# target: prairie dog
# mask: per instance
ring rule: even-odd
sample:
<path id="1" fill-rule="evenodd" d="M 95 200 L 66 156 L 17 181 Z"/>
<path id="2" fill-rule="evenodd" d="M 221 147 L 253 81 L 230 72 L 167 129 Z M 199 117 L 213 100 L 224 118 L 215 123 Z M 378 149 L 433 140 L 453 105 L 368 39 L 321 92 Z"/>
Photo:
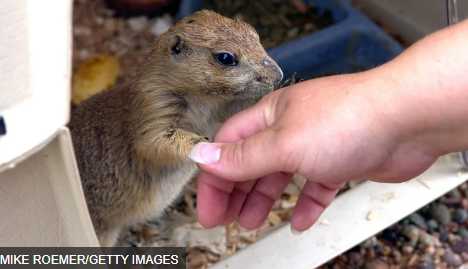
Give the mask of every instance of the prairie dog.
<path id="1" fill-rule="evenodd" d="M 181 192 L 184 186 L 196 174 L 197 166 L 186 157 L 196 143 L 212 139 L 218 126 L 229 116 L 251 104 L 276 87 L 282 79 L 283 73 L 276 63 L 269 57 L 260 42 L 258 35 L 251 26 L 241 21 L 229 19 L 211 11 L 201 11 L 182 20 L 158 38 L 146 64 L 142 66 L 140 75 L 132 84 L 119 86 L 91 97 L 72 112 L 70 127 L 83 186 L 88 206 L 99 240 L 103 246 L 114 246 L 121 230 L 127 226 L 160 216 Z"/>

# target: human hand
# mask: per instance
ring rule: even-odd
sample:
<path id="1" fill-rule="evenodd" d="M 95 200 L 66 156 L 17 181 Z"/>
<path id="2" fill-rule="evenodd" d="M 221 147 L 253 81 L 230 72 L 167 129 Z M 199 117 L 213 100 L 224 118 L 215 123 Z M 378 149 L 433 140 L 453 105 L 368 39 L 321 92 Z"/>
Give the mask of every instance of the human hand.
<path id="1" fill-rule="evenodd" d="M 204 226 L 209 227 L 238 220 L 243 227 L 251 229 L 259 227 L 267 217 L 274 203 L 279 197 L 295 172 L 308 179 L 296 204 L 291 221 L 292 228 L 301 231 L 310 227 L 334 198 L 339 188 L 348 180 L 370 178 L 393 182 L 409 179 L 421 173 L 433 163 L 437 156 L 423 145 L 407 140 L 407 135 L 394 119 L 405 115 L 398 115 L 397 104 L 392 108 L 385 107 L 388 97 L 380 93 L 381 88 L 375 74 L 367 73 L 336 76 L 305 82 L 271 93 L 254 106 L 234 116 L 225 123 L 216 136 L 214 144 L 201 143 L 192 152 L 192 159 L 200 163 L 200 167 L 204 170 L 198 178 L 198 210 L 199 220 Z M 387 82 L 385 87 L 393 87 Z"/>

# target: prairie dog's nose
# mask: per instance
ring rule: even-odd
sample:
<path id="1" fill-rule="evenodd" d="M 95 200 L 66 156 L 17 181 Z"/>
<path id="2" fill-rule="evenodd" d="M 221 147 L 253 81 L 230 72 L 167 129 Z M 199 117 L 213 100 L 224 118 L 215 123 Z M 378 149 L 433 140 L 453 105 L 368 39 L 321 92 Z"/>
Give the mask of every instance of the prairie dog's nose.
<path id="1" fill-rule="evenodd" d="M 272 79 L 274 84 L 277 85 L 281 82 L 284 76 L 283 72 L 277 63 L 269 57 L 267 57 L 262 61 L 262 65 L 271 72 Z"/>

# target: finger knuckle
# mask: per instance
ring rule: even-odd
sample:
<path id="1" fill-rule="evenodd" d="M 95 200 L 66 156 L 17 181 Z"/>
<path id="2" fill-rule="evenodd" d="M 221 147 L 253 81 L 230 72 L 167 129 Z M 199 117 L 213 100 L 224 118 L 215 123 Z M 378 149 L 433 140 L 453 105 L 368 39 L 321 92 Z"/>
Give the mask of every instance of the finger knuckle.
<path id="1" fill-rule="evenodd" d="M 245 143 L 241 142 L 242 143 L 237 143 L 233 144 L 232 150 L 229 153 L 229 154 L 228 158 L 230 162 L 234 169 L 238 169 L 242 167 L 244 165 L 244 161 Z"/>
<path id="2" fill-rule="evenodd" d="M 301 161 L 302 151 L 302 145 L 296 145 L 294 138 L 285 134 L 280 132 L 277 137 L 277 148 L 279 157 L 279 161 L 284 171 L 294 173 L 298 171 Z"/>

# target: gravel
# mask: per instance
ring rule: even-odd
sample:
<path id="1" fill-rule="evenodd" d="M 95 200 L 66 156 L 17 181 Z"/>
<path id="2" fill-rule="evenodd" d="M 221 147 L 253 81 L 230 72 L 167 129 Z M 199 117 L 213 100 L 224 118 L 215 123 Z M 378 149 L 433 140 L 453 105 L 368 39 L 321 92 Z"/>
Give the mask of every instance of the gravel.
<path id="1" fill-rule="evenodd" d="M 114 11 L 107 9 L 103 0 L 74 0 L 73 27 L 73 65 L 74 71 L 83 62 L 98 55 L 105 54 L 115 56 L 119 61 L 121 69 L 120 81 L 121 83 L 130 81 L 136 74 L 140 65 L 145 61 L 146 56 L 151 49 L 157 36 L 150 31 L 156 19 L 143 17 L 123 18 L 114 16 Z"/>
<path id="2" fill-rule="evenodd" d="M 419 269 L 428 268 L 459 268 L 463 265 L 468 266 L 468 239 L 467 235 L 468 221 L 463 214 L 468 212 L 468 203 L 464 201 L 468 198 L 468 183 L 464 183 L 456 189 L 450 192 L 375 236 L 369 239 L 321 267 L 338 269 L 345 268 L 415 268 Z M 388 246 L 392 251 L 388 253 L 383 251 Z M 375 257 L 380 261 L 374 262 Z M 370 266 L 381 266 L 379 267 L 368 267 Z"/>
<path id="3" fill-rule="evenodd" d="M 319 30 L 332 24 L 333 20 L 332 15 L 330 11 L 324 11 L 323 14 L 318 12 L 313 6 L 307 5 L 301 0 L 290 0 L 286 1 L 274 0 L 258 0 L 254 1 L 248 0 L 206 0 L 205 8 L 213 10 L 229 17 L 239 18 L 249 23 L 256 29 L 259 34 L 263 44 L 267 48 L 275 47 L 280 44 L 306 35 Z"/>

